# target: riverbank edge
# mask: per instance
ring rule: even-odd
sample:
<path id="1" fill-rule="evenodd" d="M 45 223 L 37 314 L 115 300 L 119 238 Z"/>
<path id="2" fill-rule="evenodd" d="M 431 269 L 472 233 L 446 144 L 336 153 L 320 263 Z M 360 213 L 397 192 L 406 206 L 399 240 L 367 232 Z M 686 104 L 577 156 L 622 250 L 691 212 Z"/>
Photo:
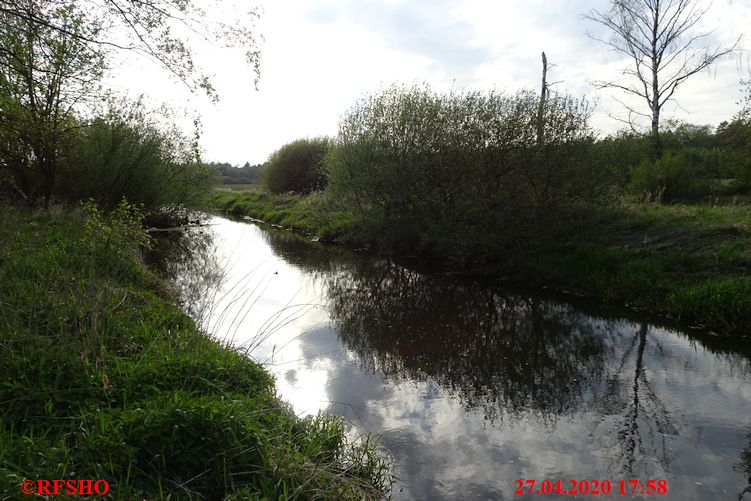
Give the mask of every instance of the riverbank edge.
<path id="1" fill-rule="evenodd" d="M 0 372 L 0 498 L 17 498 L 24 479 L 99 479 L 107 481 L 113 499 L 195 496 L 212 499 L 280 498 L 319 499 L 376 499 L 387 496 L 393 481 L 388 464 L 370 435 L 349 442 L 341 418 L 322 414 L 301 419 L 277 395 L 274 379 L 265 368 L 230 346 L 211 338 L 175 305 L 175 293 L 142 260 L 142 245 L 149 242 L 137 216 L 126 207 L 111 216 L 92 208 L 39 213 L 4 205 L 0 230 L 0 307 L 4 317 L 0 330 L 4 362 Z"/>
<path id="2" fill-rule="evenodd" d="M 479 276 L 523 284 L 587 300 L 602 307 L 621 308 L 663 319 L 668 323 L 716 335 L 751 338 L 751 264 L 743 256 L 720 262 L 719 254 L 736 255 L 736 248 L 751 248 L 751 235 L 746 227 L 729 226 L 727 245 L 720 249 L 713 240 L 724 228 L 704 229 L 684 223 L 674 233 L 684 240 L 694 240 L 693 248 L 705 250 L 694 252 L 671 247 L 669 240 L 660 242 L 660 250 L 651 250 L 639 241 L 647 239 L 643 225 L 624 220 L 603 224 L 600 234 L 611 232 L 617 227 L 619 244 L 596 239 L 575 243 L 567 242 L 551 248 L 514 256 L 510 259 L 460 267 L 439 257 L 431 260 L 449 274 Z M 361 237 L 357 229 L 357 221 L 350 217 L 321 210 L 319 195 L 271 195 L 265 192 L 245 193 L 216 190 L 212 201 L 216 209 L 232 216 L 248 218 L 274 227 L 293 231 L 323 242 L 339 244 L 354 249 L 377 249 L 377 244 Z M 621 242 L 638 242 L 631 248 Z"/>

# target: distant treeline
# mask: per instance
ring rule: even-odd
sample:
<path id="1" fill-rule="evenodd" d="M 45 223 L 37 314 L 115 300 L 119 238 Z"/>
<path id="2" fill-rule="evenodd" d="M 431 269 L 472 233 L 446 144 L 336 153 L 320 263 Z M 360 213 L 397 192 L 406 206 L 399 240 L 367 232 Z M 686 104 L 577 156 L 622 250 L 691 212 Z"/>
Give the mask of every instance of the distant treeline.
<path id="1" fill-rule="evenodd" d="M 206 165 L 218 172 L 221 184 L 250 184 L 256 181 L 263 165 L 262 164 L 252 165 L 247 161 L 242 167 L 237 167 L 225 162 L 213 162 Z"/>

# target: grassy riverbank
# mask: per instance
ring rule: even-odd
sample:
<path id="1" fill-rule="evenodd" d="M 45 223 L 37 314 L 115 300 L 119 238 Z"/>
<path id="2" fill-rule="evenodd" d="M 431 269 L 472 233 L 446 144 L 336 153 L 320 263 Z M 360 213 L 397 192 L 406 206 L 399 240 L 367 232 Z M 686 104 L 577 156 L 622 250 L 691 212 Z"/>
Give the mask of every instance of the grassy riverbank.
<path id="1" fill-rule="evenodd" d="M 299 195 L 291 194 L 275 195 L 255 186 L 243 192 L 217 189 L 212 196 L 212 206 L 235 217 L 248 216 L 275 225 L 314 237 L 324 241 L 355 245 L 369 245 L 377 242 L 369 242 L 361 232 L 358 218 L 345 211 L 333 210 L 325 203 L 321 194 Z"/>
<path id="2" fill-rule="evenodd" d="M 587 296 L 606 305 L 622 305 L 664 316 L 688 325 L 703 327 L 722 335 L 751 335 L 751 205 L 661 205 L 632 203 L 600 213 L 575 234 L 522 254 L 499 256 L 497 260 L 473 265 L 458 271 L 494 275 Z M 374 238 L 366 239 L 355 217 L 326 205 L 319 195 L 272 195 L 255 190 L 245 193 L 218 191 L 214 193 L 214 205 L 236 216 L 246 215 L 330 241 L 379 248 L 379 241 Z"/>
<path id="3" fill-rule="evenodd" d="M 24 479 L 104 479 L 109 482 L 111 499 L 288 499 L 377 499 L 389 488 L 390 477 L 384 461 L 371 443 L 348 444 L 340 419 L 321 415 L 300 420 L 276 395 L 273 379 L 263 367 L 208 337 L 169 301 L 171 294 L 162 281 L 142 264 L 139 246 L 147 242 L 135 211 L 123 205 L 110 218 L 93 209 L 39 214 L 4 206 L 0 229 L 0 399 L 0 498 L 20 498 L 19 486 Z"/>

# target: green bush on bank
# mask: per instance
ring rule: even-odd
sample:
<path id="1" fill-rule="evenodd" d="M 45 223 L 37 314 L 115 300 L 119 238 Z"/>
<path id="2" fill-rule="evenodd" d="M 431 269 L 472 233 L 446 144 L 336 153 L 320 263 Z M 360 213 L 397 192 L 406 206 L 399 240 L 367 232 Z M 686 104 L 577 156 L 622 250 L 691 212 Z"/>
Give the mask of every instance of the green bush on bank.
<path id="1" fill-rule="evenodd" d="M 727 176 L 737 179 L 735 186 L 738 193 L 751 193 L 751 116 L 747 107 L 744 112 L 740 113 L 731 123 L 724 122 L 717 128 L 717 138 L 721 148 L 721 160 L 724 172 L 728 172 Z"/>
<path id="2" fill-rule="evenodd" d="M 175 126 L 161 123 L 145 107 L 141 101 L 112 100 L 108 111 L 80 129 L 69 149 L 55 188 L 55 195 L 60 199 L 71 202 L 93 198 L 101 207 L 114 208 L 124 196 L 132 203 L 143 205 L 150 214 L 176 214 L 184 208 L 203 208 L 207 202 L 207 197 L 217 180 L 217 172 L 201 163 L 197 155 L 197 145 Z"/>
<path id="3" fill-rule="evenodd" d="M 651 144 L 648 137 L 629 131 L 620 131 L 597 140 L 594 146 L 599 163 L 609 169 L 613 174 L 613 180 L 618 190 L 622 192 L 627 188 L 631 178 L 631 169 L 650 157 Z"/>
<path id="4" fill-rule="evenodd" d="M 356 214 L 367 226 L 366 232 L 384 248 L 412 252 L 424 252 L 454 260 L 483 260 L 510 246 L 526 246 L 548 239 L 551 228 L 562 228 L 572 213 L 590 204 L 607 203 L 611 195 L 612 173 L 597 165 L 593 144 L 594 137 L 587 123 L 589 112 L 587 103 L 564 96 L 552 96 L 539 116 L 539 98 L 530 92 L 507 95 L 491 92 L 455 92 L 440 94 L 420 85 L 409 88 L 395 86 L 361 100 L 343 117 L 335 143 L 325 160 L 329 183 L 326 193 L 332 202 Z M 543 136 L 538 136 L 541 119 Z"/>
<path id="5" fill-rule="evenodd" d="M 671 204 L 685 202 L 707 201 L 725 197 L 742 196 L 748 194 L 751 181 L 751 127 L 747 119 L 737 118 L 730 122 L 722 122 L 714 132 L 708 125 L 701 126 L 670 120 L 666 122 L 660 135 L 664 150 L 663 157 L 654 163 L 650 157 L 649 136 L 622 131 L 599 140 L 594 145 L 603 164 L 610 165 L 618 175 L 619 185 L 623 193 L 629 192 L 643 200 Z"/>
<path id="6" fill-rule="evenodd" d="M 277 194 L 290 192 L 304 194 L 325 188 L 326 180 L 322 162 L 330 146 L 330 141 L 326 138 L 320 137 L 311 139 L 299 139 L 283 146 L 272 154 L 267 162 L 263 167 L 260 174 L 263 183 L 270 192 Z"/>
<path id="7" fill-rule="evenodd" d="M 655 162 L 643 161 L 639 166 L 632 169 L 630 186 L 633 192 L 645 200 L 652 202 L 687 202 L 695 201 L 709 193 L 709 184 L 707 178 L 699 175 L 689 162 L 685 155 L 668 152 Z"/>
<path id="8" fill-rule="evenodd" d="M 4 206 L 0 234 L 0 335 L 4 358 L 0 370 L 0 497 L 17 498 L 22 479 L 90 478 L 108 480 L 113 499 L 220 498 L 230 495 L 240 498 L 375 499 L 388 490 L 391 481 L 386 465 L 371 443 L 348 444 L 340 419 L 322 415 L 301 420 L 276 396 L 273 379 L 261 366 L 200 332 L 189 318 L 162 298 L 169 295 L 160 280 L 141 263 L 137 244 L 146 242 L 138 209 L 123 201 L 111 215 L 89 205 L 82 211 L 34 214 Z"/>

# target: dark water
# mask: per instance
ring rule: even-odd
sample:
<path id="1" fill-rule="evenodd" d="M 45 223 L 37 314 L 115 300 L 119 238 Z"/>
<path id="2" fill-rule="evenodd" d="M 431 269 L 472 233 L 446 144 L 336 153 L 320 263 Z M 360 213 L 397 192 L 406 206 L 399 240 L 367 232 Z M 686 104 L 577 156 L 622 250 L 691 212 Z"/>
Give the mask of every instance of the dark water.
<path id="1" fill-rule="evenodd" d="M 215 217 L 210 228 L 187 237 L 167 249 L 167 271 L 186 292 L 183 306 L 215 336 L 232 342 L 275 373 L 280 394 L 301 414 L 323 411 L 343 416 L 353 435 L 366 430 L 380 434 L 382 447 L 392 456 L 399 481 L 394 490 L 394 499 L 673 499 L 678 500 L 751 499 L 751 344 L 693 336 L 641 322 L 584 312 L 564 302 L 510 292 L 498 286 L 418 272 L 385 259 L 312 244 L 298 237 Z M 546 478 L 570 488 L 570 480 L 612 480 L 612 495 L 517 495 L 518 479 L 536 479 L 535 492 Z M 620 495 L 620 480 L 667 480 L 668 494 L 637 495 Z"/>

